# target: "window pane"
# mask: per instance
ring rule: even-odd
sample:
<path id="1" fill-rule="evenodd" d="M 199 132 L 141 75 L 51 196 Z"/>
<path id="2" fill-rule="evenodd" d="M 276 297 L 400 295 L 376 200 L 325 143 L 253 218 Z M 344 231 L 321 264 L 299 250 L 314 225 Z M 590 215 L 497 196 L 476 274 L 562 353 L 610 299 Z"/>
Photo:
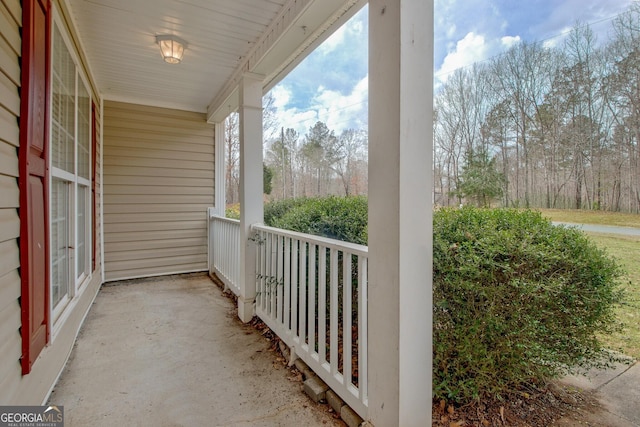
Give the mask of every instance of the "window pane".
<path id="1" fill-rule="evenodd" d="M 52 69 L 52 132 L 51 149 L 52 165 L 72 173 L 74 172 L 74 157 L 75 107 L 75 82 L 76 72 L 75 65 L 56 25 L 54 32 L 54 45 L 52 59 L 53 64 Z"/>
<path id="2" fill-rule="evenodd" d="M 68 294 L 69 286 L 69 185 L 67 182 L 54 178 L 51 185 L 51 198 L 50 202 L 51 212 L 51 274 L 52 278 L 51 289 L 52 304 L 54 308 Z"/>
<path id="3" fill-rule="evenodd" d="M 78 140 L 78 176 L 88 179 L 90 178 L 90 147 L 91 143 L 90 136 L 90 117 L 91 112 L 90 107 L 90 101 L 89 94 L 83 82 L 79 78 L 78 85 L 78 132 L 77 136 Z"/>
<path id="4" fill-rule="evenodd" d="M 86 236 L 87 218 L 86 211 L 87 213 L 87 197 L 88 187 L 79 185 L 77 193 L 77 252 L 76 250 L 77 258 L 77 279 L 84 273 L 86 273 L 87 261 L 87 256 L 86 252 L 87 248 Z"/>
<path id="5" fill-rule="evenodd" d="M 51 61 L 51 138 L 50 142 L 51 174 L 51 198 L 50 202 L 51 240 L 51 299 L 55 318 L 64 308 L 65 301 L 72 297 L 76 288 L 89 272 L 91 265 L 91 218 L 90 214 L 91 186 L 91 103 L 90 92 L 83 80 L 72 56 L 73 45 L 67 46 L 63 37 L 63 29 L 54 22 Z"/>

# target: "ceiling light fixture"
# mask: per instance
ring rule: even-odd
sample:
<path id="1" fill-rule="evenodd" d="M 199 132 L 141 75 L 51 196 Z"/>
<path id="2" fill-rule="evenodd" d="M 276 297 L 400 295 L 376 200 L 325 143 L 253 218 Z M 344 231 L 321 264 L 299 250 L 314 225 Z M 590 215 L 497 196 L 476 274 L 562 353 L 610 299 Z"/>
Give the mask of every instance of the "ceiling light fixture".
<path id="1" fill-rule="evenodd" d="M 160 47 L 162 56 L 165 62 L 173 64 L 176 64 L 181 62 L 184 52 L 187 47 L 187 42 L 177 36 L 171 35 L 156 35 L 156 42 Z"/>

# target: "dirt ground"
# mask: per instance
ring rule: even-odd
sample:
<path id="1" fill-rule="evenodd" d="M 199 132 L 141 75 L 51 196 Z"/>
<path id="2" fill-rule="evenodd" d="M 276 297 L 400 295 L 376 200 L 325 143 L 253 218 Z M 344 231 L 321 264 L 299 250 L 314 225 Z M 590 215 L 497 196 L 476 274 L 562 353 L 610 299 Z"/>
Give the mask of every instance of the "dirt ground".
<path id="1" fill-rule="evenodd" d="M 591 427 L 612 427 L 616 424 L 608 422 L 609 415 L 591 392 L 584 392 L 568 386 L 553 383 L 539 391 L 532 391 L 513 396 L 501 402 L 481 402 L 463 407 L 455 407 L 443 401 L 434 403 L 432 425 L 439 427 L 458 427 L 477 426 L 488 427 L 499 426 L 522 427 L 572 427 L 576 426 Z"/>

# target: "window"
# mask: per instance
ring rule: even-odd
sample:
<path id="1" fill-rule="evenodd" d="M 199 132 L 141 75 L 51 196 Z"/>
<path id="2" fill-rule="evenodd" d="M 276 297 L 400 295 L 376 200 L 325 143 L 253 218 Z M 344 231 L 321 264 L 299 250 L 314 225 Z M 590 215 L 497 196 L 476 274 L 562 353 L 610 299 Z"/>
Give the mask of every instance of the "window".
<path id="1" fill-rule="evenodd" d="M 58 22 L 54 20 L 52 39 L 51 84 L 51 109 L 50 132 L 51 161 L 50 198 L 51 309 L 54 322 L 58 319 L 69 302 L 86 281 L 90 274 L 91 262 L 92 235 L 91 212 L 91 127 L 92 123 L 91 98 L 89 91 L 64 34 L 60 29 Z"/>

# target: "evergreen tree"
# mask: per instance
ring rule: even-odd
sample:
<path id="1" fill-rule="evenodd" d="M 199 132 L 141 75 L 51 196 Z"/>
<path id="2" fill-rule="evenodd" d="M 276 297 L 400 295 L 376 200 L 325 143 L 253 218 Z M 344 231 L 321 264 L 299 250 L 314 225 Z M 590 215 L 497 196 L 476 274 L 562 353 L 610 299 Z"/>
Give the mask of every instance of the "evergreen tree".
<path id="1" fill-rule="evenodd" d="M 488 152 L 484 151 L 470 154 L 465 166 L 464 165 L 457 188 L 454 192 L 458 197 L 475 200 L 477 207 L 489 207 L 492 200 L 502 197 L 505 179 L 504 175 L 497 170 L 495 158 L 490 158 Z"/>

